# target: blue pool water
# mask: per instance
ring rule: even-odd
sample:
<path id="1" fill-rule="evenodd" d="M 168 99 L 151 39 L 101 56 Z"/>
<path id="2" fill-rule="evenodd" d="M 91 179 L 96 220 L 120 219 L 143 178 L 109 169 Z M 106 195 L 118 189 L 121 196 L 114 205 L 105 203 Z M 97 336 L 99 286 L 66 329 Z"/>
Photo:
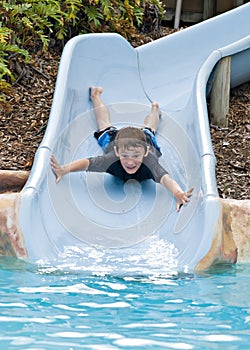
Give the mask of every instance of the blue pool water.
<path id="1" fill-rule="evenodd" d="M 36 266 L 10 258 L 1 258 L 0 263 L 0 349 L 37 349 L 54 350 L 97 349 L 104 350 L 127 349 L 244 349 L 250 349 L 250 294 L 249 289 L 250 265 L 238 265 L 231 268 L 216 270 L 208 274 L 198 275 L 188 273 L 153 276 L 91 276 L 79 271 L 71 272 L 49 268 L 45 266 Z"/>

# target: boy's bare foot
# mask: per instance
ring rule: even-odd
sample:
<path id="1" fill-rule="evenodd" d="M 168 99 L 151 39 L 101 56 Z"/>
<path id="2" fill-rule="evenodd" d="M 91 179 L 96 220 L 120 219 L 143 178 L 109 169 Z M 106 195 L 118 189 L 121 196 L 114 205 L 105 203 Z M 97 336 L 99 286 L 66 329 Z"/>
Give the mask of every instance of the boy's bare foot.
<path id="1" fill-rule="evenodd" d="M 159 118 L 161 118 L 162 114 L 160 108 L 159 110 L 159 106 L 158 102 L 153 102 L 152 105 L 152 111 L 157 110 Z"/>
<path id="2" fill-rule="evenodd" d="M 103 88 L 101 87 L 90 87 L 90 96 L 91 100 L 92 100 L 97 97 L 98 97 L 102 94 L 103 90 Z"/>

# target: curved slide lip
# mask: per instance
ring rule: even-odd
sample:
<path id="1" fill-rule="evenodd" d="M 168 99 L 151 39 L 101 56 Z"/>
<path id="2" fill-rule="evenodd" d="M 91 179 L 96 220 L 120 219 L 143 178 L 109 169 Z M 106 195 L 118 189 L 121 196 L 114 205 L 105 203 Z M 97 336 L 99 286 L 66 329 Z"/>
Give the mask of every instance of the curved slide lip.
<path id="1" fill-rule="evenodd" d="M 186 266 L 192 269 L 207 252 L 211 244 L 215 227 L 220 211 L 217 201 L 218 196 L 215 175 L 215 161 L 209 130 L 206 102 L 206 86 L 213 68 L 222 57 L 233 54 L 232 84 L 239 84 L 249 79 L 249 70 L 242 66 L 242 60 L 249 59 L 250 37 L 242 33 L 234 33 L 232 43 L 227 40 L 225 46 L 221 45 L 225 34 L 224 32 L 218 43 L 208 42 L 208 50 L 197 55 L 197 65 L 191 57 L 189 63 L 183 56 L 181 65 L 174 66 L 171 73 L 162 69 L 162 55 L 172 43 L 180 40 L 176 47 L 188 36 L 195 39 L 201 33 L 206 33 L 206 28 L 228 27 L 232 20 L 241 22 L 240 31 L 242 31 L 242 18 L 245 18 L 246 27 L 244 32 L 249 32 L 248 14 L 250 13 L 250 3 L 234 10 L 188 29 L 188 33 L 182 31 L 134 50 L 125 39 L 116 34 L 91 34 L 75 37 L 67 43 L 61 59 L 51 113 L 45 136 L 37 152 L 29 180 L 22 191 L 20 213 L 20 222 L 30 258 L 35 260 L 45 258 L 49 260 L 56 258 L 71 246 L 87 246 L 62 223 L 63 219 L 58 220 L 51 195 L 51 189 L 53 178 L 49 166 L 49 157 L 52 152 L 57 152 L 60 162 L 77 155 L 76 148 L 72 153 L 69 139 L 64 137 L 70 124 L 74 130 L 74 120 L 82 123 L 81 115 L 91 121 L 87 132 L 86 141 L 89 149 L 98 152 L 94 146 L 89 146 L 88 136 L 95 127 L 91 120 L 91 108 L 88 96 L 88 85 L 105 85 L 105 97 L 114 113 L 124 108 L 128 112 L 132 107 L 138 109 L 138 125 L 141 120 L 140 112 L 146 110 L 160 90 L 159 98 L 165 118 L 159 132 L 159 137 L 162 142 L 168 142 L 175 152 L 180 153 L 184 163 L 183 175 L 179 180 L 188 186 L 196 176 L 196 192 L 190 204 L 177 215 L 170 206 L 164 222 L 157 232 L 159 239 L 172 245 L 178 250 L 177 259 L 180 266 Z M 77 185 L 85 181 L 80 174 L 69 179 L 71 193 L 77 192 Z M 172 145 L 179 136 L 179 132 L 184 134 L 187 140 L 176 147 Z M 179 89 L 170 91 L 164 80 L 173 77 L 176 68 L 176 81 L 170 80 L 171 88 L 178 86 Z M 143 243 L 138 242 L 131 245 L 136 249 L 146 250 Z M 152 69 L 152 55 L 161 60 Z M 35 234 L 41 243 L 38 247 L 33 238 Z M 170 126 L 175 134 L 166 136 Z M 114 224 L 120 226 L 119 219 L 114 216 Z M 177 177 L 181 167 L 172 170 Z M 179 56 L 173 50 L 170 57 Z M 79 152 L 83 152 L 82 145 L 78 144 Z M 147 221 L 140 227 L 144 230 L 147 225 Z M 202 229 L 202 234 L 192 232 Z M 183 70 L 183 77 L 179 70 L 181 66 Z M 152 81 L 152 70 L 156 80 Z M 118 250 L 122 255 L 126 249 Z M 121 123 L 119 116 L 116 122 Z M 188 148 L 182 151 L 181 146 Z M 154 197 L 154 190 L 150 192 Z M 133 207 L 140 208 L 140 204 Z M 242 71 L 239 77 L 238 70 Z M 84 67 L 80 66 L 84 61 Z M 193 116 L 187 119 L 187 115 Z M 139 212 L 139 217 L 143 215 Z"/>

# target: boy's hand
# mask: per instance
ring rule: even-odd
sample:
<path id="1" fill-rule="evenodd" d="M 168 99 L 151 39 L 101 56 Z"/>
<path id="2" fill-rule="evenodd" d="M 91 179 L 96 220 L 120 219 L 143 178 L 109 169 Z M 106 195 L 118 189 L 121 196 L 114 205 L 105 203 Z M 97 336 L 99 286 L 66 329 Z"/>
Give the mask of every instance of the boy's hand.
<path id="1" fill-rule="evenodd" d="M 171 178 L 169 174 L 164 174 L 166 175 L 163 175 L 160 181 L 161 184 L 171 192 L 172 192 L 175 197 L 177 201 L 176 206 L 178 213 L 182 205 L 187 205 L 190 200 L 194 188 L 192 188 L 186 192 L 183 192 L 183 191 L 177 182 Z"/>
<path id="2" fill-rule="evenodd" d="M 52 154 L 50 158 L 50 163 L 52 170 L 54 173 L 56 177 L 56 183 L 58 183 L 62 178 L 64 174 L 63 168 L 60 166 L 56 159 Z"/>
<path id="3" fill-rule="evenodd" d="M 192 195 L 193 189 L 195 188 L 192 188 L 190 189 L 186 192 L 182 192 L 176 195 L 177 200 L 176 207 L 177 211 L 179 212 L 182 205 L 187 205 L 190 200 L 190 198 Z"/>

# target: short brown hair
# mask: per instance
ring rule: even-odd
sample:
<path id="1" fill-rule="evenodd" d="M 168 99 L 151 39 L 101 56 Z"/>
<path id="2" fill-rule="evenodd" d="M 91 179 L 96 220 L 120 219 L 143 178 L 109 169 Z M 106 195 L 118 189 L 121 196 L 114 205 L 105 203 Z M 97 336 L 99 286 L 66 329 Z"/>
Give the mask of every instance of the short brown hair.
<path id="1" fill-rule="evenodd" d="M 119 130 L 116 136 L 115 141 L 115 145 L 117 149 L 122 148 L 127 149 L 131 147 L 143 147 L 145 151 L 146 154 L 147 150 L 147 145 L 145 133 L 141 129 L 134 127 L 124 127 Z"/>

